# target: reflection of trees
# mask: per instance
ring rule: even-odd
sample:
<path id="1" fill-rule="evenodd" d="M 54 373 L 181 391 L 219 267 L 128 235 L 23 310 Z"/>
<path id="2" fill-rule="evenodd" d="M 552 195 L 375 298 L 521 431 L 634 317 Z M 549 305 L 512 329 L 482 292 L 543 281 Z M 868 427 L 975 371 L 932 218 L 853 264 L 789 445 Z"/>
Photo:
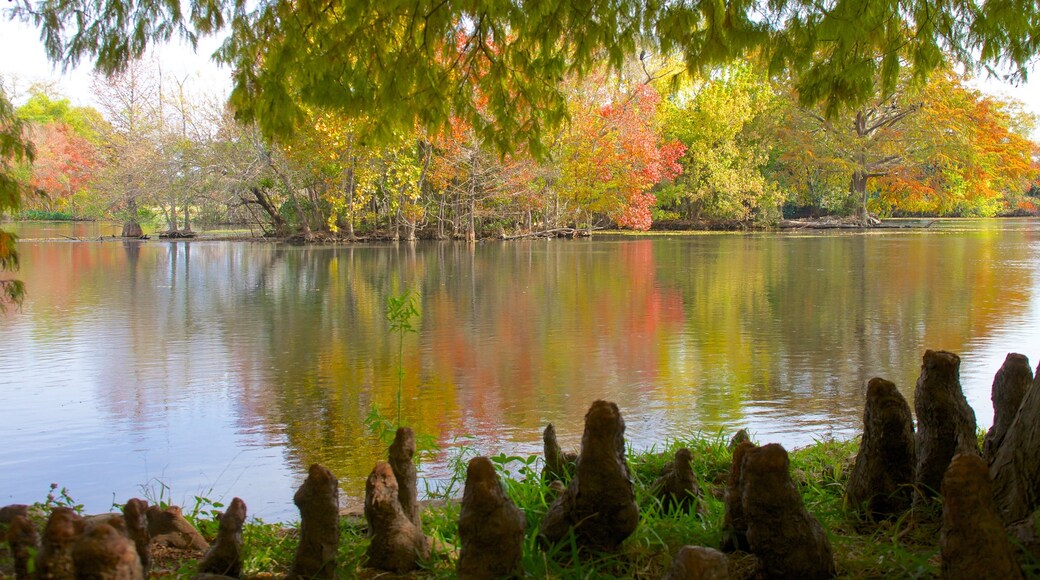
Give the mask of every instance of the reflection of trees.
<path id="1" fill-rule="evenodd" d="M 852 425 L 858 421 L 863 380 L 877 374 L 892 379 L 910 396 L 924 347 L 963 351 L 968 342 L 991 334 L 1031 299 L 1033 284 L 1029 267 L 1011 268 L 1009 263 L 1029 264 L 1029 230 L 963 234 L 786 237 L 725 235 L 569 242 L 539 241 L 473 245 L 449 243 L 392 246 L 300 247 L 260 244 L 186 243 L 121 247 L 114 244 L 26 244 L 23 249 L 37 341 L 51 341 L 59 331 L 88 357 L 106 357 L 93 379 L 107 412 L 142 429 L 168 421 L 168 408 L 231 405 L 238 422 L 235 435 L 285 447 L 288 461 L 298 473 L 313 461 L 329 464 L 348 490 L 357 490 L 381 449 L 362 423 L 373 404 L 389 416 L 396 396 L 396 348 L 382 315 L 386 296 L 414 288 L 423 299 L 419 335 L 405 337 L 405 422 L 445 443 L 460 434 L 475 434 L 482 449 L 537 445 L 544 422 L 554 421 L 566 442 L 577 443 L 585 410 L 596 397 L 616 400 L 627 413 L 630 435 L 646 443 L 665 434 L 745 422 L 750 404 L 779 417 L 811 413 L 815 428 L 830 423 Z M 187 425 L 166 425 L 171 432 L 193 430 Z"/>
<path id="2" fill-rule="evenodd" d="M 848 425 L 856 423 L 864 380 L 878 375 L 892 379 L 910 397 L 924 348 L 942 348 L 962 353 L 970 341 L 985 336 L 1014 316 L 1030 299 L 1033 284 L 1028 269 L 1008 269 L 1008 262 L 1029 260 L 1027 245 L 1017 242 L 1018 233 L 985 230 L 968 234 L 812 236 L 788 237 L 778 244 L 772 237 L 727 237 L 660 243 L 655 247 L 659 277 L 666 285 L 680 288 L 688 315 L 682 360 L 683 379 L 692 383 L 696 409 L 705 409 L 701 422 L 718 426 L 740 418 L 748 401 L 773 401 L 790 406 L 798 413 L 822 413 Z"/>

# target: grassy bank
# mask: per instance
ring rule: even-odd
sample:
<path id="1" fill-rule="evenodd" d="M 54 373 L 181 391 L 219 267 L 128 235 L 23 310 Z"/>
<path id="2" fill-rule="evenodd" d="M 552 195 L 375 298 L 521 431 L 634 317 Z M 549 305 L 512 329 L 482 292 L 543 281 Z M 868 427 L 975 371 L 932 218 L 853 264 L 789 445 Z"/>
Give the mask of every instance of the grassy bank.
<path id="1" fill-rule="evenodd" d="M 671 443 L 668 447 L 628 455 L 641 512 L 641 524 L 616 554 L 585 554 L 580 557 L 568 541 L 546 552 L 537 545 L 537 529 L 552 500 L 540 479 L 541 461 L 534 457 L 494 457 L 509 496 L 526 513 L 527 529 L 522 567 L 527 578 L 661 578 L 679 547 L 689 544 L 716 547 L 720 544 L 724 509 L 722 497 L 732 457 L 721 437 L 705 437 Z M 791 453 L 791 474 L 807 506 L 829 532 L 840 578 L 924 578 L 938 576 L 941 508 L 938 504 L 912 515 L 881 523 L 865 522 L 843 508 L 844 486 L 858 442 L 822 441 Z M 665 513 L 648 491 L 665 464 L 679 447 L 690 447 L 707 506 L 703 517 L 693 514 Z M 296 545 L 296 526 L 252 520 L 245 526 L 245 577 L 282 576 L 291 565 Z M 434 502 L 423 514 L 424 529 L 439 548 L 410 578 L 454 578 L 453 546 L 457 544 L 458 503 Z M 340 578 L 371 578 L 388 576 L 362 566 L 367 543 L 362 516 L 348 514 L 342 518 L 338 573 Z M 201 554 L 166 551 L 157 553 L 152 577 L 190 577 Z M 197 505 L 184 507 L 191 521 L 210 539 L 216 534 L 214 511 L 220 507 L 203 500 Z M 738 554 L 730 556 L 732 578 L 747 578 L 755 574 L 755 559 Z M 1040 567 L 1032 561 L 1025 571 L 1032 577 L 1040 576 Z M 58 495 L 49 504 L 73 503 L 70 497 Z M 2 570 L 11 571 L 6 554 Z"/>

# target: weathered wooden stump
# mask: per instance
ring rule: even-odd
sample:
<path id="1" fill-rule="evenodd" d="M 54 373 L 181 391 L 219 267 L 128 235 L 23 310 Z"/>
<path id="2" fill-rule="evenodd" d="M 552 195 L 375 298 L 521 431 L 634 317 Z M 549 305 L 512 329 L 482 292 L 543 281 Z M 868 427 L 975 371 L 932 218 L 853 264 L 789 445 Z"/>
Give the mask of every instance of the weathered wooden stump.
<path id="1" fill-rule="evenodd" d="M 1013 579 L 1023 577 L 1015 556 L 1015 551 L 994 509 L 990 482 L 985 461 L 974 452 L 956 455 L 946 472 L 942 485 L 943 507 L 943 521 L 941 537 L 942 575 L 946 580 L 989 578 Z"/>
<path id="2" fill-rule="evenodd" d="M 915 391 L 915 409 L 918 423 L 916 439 L 917 449 L 916 484 L 919 492 L 928 497 L 937 494 L 946 470 L 954 455 L 961 453 L 979 453 L 976 435 L 976 424 L 974 412 L 968 404 L 963 394 L 959 380 L 959 357 L 951 352 L 927 350 L 924 355 L 921 372 Z"/>
<path id="3" fill-rule="evenodd" d="M 736 432 L 730 440 L 727 446 L 732 453 L 741 443 L 748 442 L 752 442 L 748 431 L 745 427 Z"/>
<path id="4" fill-rule="evenodd" d="M 291 579 L 331 579 L 336 577 L 336 568 L 339 539 L 339 527 L 338 480 L 327 468 L 319 464 L 312 464 L 309 469 L 308 476 L 294 496 L 294 502 L 301 514 L 300 537 L 291 571 L 287 577 Z"/>
<path id="5" fill-rule="evenodd" d="M 12 504 L 0 507 L 0 525 L 5 526 L 10 525 L 15 516 L 19 516 L 28 517 L 29 506 L 25 504 Z"/>
<path id="6" fill-rule="evenodd" d="M 988 431 L 983 444 L 983 456 L 987 463 L 991 464 L 1010 427 L 1033 380 L 1033 373 L 1026 356 L 1016 353 L 1009 353 L 1000 369 L 996 373 L 992 386 L 991 395 L 994 412 L 993 425 Z"/>
<path id="7" fill-rule="evenodd" d="M 730 576 L 727 558 L 722 552 L 706 547 L 686 545 L 682 547 L 676 555 L 669 570 L 662 580 L 728 580 Z"/>
<path id="8" fill-rule="evenodd" d="M 998 512 L 1005 523 L 1018 522 L 1040 508 L 1040 366 L 1038 366 L 1033 382 L 1022 401 L 1017 414 L 1011 424 L 990 465 L 990 473 L 993 483 L 994 497 Z"/>
<path id="9" fill-rule="evenodd" d="M 163 510 L 157 506 L 148 506 L 146 513 L 148 524 L 148 534 L 152 545 L 183 549 L 203 551 L 209 549 L 209 544 L 199 532 L 185 519 L 180 506 L 171 506 Z"/>
<path id="10" fill-rule="evenodd" d="M 880 378 L 874 378 L 869 381 L 863 418 L 864 426 L 860 447 L 846 486 L 845 504 L 856 511 L 862 509 L 871 517 L 885 517 L 899 513 L 909 508 L 912 502 L 915 464 L 915 442 L 913 420 L 909 405 L 893 383 Z"/>
<path id="11" fill-rule="evenodd" d="M 724 516 L 721 549 L 726 552 L 739 551 L 746 551 L 750 549 L 747 538 L 747 524 L 743 504 L 743 463 L 745 455 L 750 451 L 758 447 L 749 441 L 744 441 L 737 444 L 733 452 L 731 466 L 724 497 Z"/>
<path id="12" fill-rule="evenodd" d="M 148 532 L 148 522 L 147 518 L 148 502 L 137 498 L 132 498 L 123 506 L 123 516 L 128 536 L 134 544 L 142 566 L 143 576 L 148 577 L 151 565 L 150 538 Z"/>
<path id="13" fill-rule="evenodd" d="M 401 427 L 396 430 L 395 438 L 388 452 L 389 462 L 397 482 L 399 502 L 404 513 L 418 530 L 422 531 L 421 512 L 418 501 L 417 482 L 417 469 L 413 459 L 416 451 L 414 433 L 410 427 Z"/>
<path id="14" fill-rule="evenodd" d="M 144 580 L 143 569 L 134 543 L 122 532 L 107 523 L 102 523 L 92 527 L 76 539 L 71 550 L 77 579 L 108 580 Z"/>
<path id="15" fill-rule="evenodd" d="M 53 509 L 49 517 L 43 533 L 40 550 L 35 563 L 36 577 L 40 580 L 61 580 L 70 579 L 75 576 L 75 570 L 72 553 L 73 544 L 78 535 L 83 532 L 83 518 L 69 508 L 59 507 Z"/>
<path id="16" fill-rule="evenodd" d="M 540 526 L 540 533 L 544 540 L 552 544 L 559 543 L 573 528 L 578 546 L 612 551 L 633 532 L 638 524 L 639 514 L 629 470 L 625 457 L 624 421 L 616 404 L 599 400 L 594 402 L 585 417 L 585 427 L 575 475 L 566 489 L 550 507 Z"/>
<path id="17" fill-rule="evenodd" d="M 547 482 L 558 480 L 566 482 L 570 480 L 574 473 L 576 466 L 577 454 L 563 452 L 558 442 L 554 425 L 550 422 L 543 432 L 543 451 L 545 463 L 542 474 L 543 480 Z"/>
<path id="18" fill-rule="evenodd" d="M 379 461 L 366 481 L 365 514 L 371 540 L 366 553 L 367 566 L 381 570 L 402 574 L 416 569 L 420 560 L 427 558 L 430 552 L 429 541 L 405 513 L 400 504 L 397 480 L 389 463 Z"/>
<path id="19" fill-rule="evenodd" d="M 124 223 L 121 234 L 121 237 L 128 238 L 141 238 L 144 234 L 141 225 L 135 220 L 132 219 Z"/>
<path id="20" fill-rule="evenodd" d="M 805 508 L 801 496 L 790 477 L 788 453 L 778 444 L 770 444 L 757 448 L 749 449 L 744 456 L 742 474 L 743 488 L 742 501 L 747 527 L 747 539 L 752 553 L 760 558 L 765 577 L 811 579 L 831 578 L 836 572 L 831 546 L 822 526 Z"/>
<path id="21" fill-rule="evenodd" d="M 1035 560 L 1040 561 L 1040 510 L 1032 513 L 1029 517 L 1014 523 L 1006 527 L 1010 537 L 1015 545 L 1024 553 Z"/>
<path id="22" fill-rule="evenodd" d="M 19 580 L 27 580 L 32 578 L 29 565 L 32 557 L 39 549 L 39 537 L 34 525 L 25 515 L 15 514 L 8 520 L 6 538 L 10 548 L 14 565 L 15 578 Z"/>
<path id="23" fill-rule="evenodd" d="M 242 529 L 246 518 L 247 511 L 245 503 L 240 498 L 235 497 L 230 504 L 227 511 L 219 516 L 219 525 L 217 537 L 207 553 L 198 566 L 199 573 L 205 573 L 221 575 L 234 578 L 240 578 L 242 573 L 243 543 Z"/>
<path id="24" fill-rule="evenodd" d="M 692 468 L 692 454 L 688 448 L 682 448 L 676 451 L 673 461 L 666 464 L 662 476 L 651 485 L 651 494 L 658 498 L 664 511 L 669 511 L 678 509 L 687 514 L 691 508 L 698 510 L 702 494 L 697 478 Z"/>
<path id="25" fill-rule="evenodd" d="M 490 460 L 485 457 L 477 457 L 469 461 L 459 521 L 460 556 L 456 568 L 458 579 L 495 579 L 517 576 L 522 555 L 526 522 L 525 516 L 505 494 L 498 476 Z"/>

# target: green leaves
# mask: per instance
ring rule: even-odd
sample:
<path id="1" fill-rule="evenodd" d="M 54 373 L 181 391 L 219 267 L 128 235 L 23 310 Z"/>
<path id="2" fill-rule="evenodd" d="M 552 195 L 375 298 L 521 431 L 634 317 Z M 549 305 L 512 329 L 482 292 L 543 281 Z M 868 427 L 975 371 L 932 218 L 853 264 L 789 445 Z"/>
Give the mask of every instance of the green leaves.
<path id="1" fill-rule="evenodd" d="M 774 74 L 798 73 L 798 95 L 804 106 L 822 104 L 828 117 L 848 106 L 859 106 L 878 93 L 890 93 L 905 69 L 921 81 L 950 58 L 968 66 L 1004 67 L 1020 77 L 1040 49 L 1040 7 L 1032 0 L 826 0 L 696 0 L 689 2 L 613 0 L 514 2 L 483 0 L 444 2 L 437 0 L 273 0 L 249 6 L 240 0 L 192 0 L 184 11 L 177 0 L 20 0 L 13 13 L 40 26 L 51 59 L 69 66 L 91 56 L 99 70 L 111 74 L 142 55 L 148 45 L 178 36 L 194 44 L 199 36 L 227 30 L 231 35 L 216 57 L 235 69 L 231 102 L 242 120 L 258 122 L 266 137 L 290 136 L 302 120 L 302 107 L 327 108 L 363 122 L 361 132 L 376 143 L 421 126 L 433 131 L 447 128 L 453 117 L 467 122 L 481 139 L 508 154 L 524 143 L 536 157 L 546 154 L 543 138 L 569 118 L 560 83 L 568 74 L 582 76 L 604 64 L 616 70 L 642 47 L 682 59 L 690 71 L 702 73 L 743 54 L 765 60 Z"/>
<path id="2" fill-rule="evenodd" d="M 8 211 L 15 211 L 20 207 L 21 195 L 28 187 L 16 174 L 19 164 L 33 162 L 35 151 L 28 137 L 26 123 L 18 117 L 2 86 L 0 86 L 0 217 Z M 16 236 L 0 229 L 0 272 L 18 269 L 19 258 L 15 246 Z M 0 314 L 6 309 L 6 305 L 11 304 L 19 305 L 24 295 L 24 285 L 19 280 L 0 280 Z"/>
<path id="3" fill-rule="evenodd" d="M 388 296 L 386 300 L 385 317 L 389 324 L 390 331 L 396 333 L 415 333 L 419 330 L 413 326 L 413 320 L 418 320 L 421 316 L 417 304 L 417 294 L 407 290 L 404 294 Z"/>

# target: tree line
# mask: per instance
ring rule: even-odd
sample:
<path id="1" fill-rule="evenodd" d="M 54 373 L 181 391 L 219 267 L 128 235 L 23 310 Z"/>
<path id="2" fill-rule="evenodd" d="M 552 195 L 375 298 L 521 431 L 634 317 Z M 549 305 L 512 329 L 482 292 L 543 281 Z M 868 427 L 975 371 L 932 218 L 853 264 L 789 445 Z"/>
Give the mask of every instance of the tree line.
<path id="1" fill-rule="evenodd" d="M 603 68 L 563 82 L 567 119 L 534 150 L 523 142 L 504 153 L 459 116 L 437 131 L 418 126 L 375 140 L 366 131 L 366 124 L 329 108 L 302 107 L 299 122 L 290 136 L 265 136 L 255 123 L 238 122 L 224 102 L 185 79 L 171 79 L 147 60 L 138 60 L 111 77 L 97 76 L 92 91 L 102 110 L 72 106 L 67 98 L 39 87 L 32 88 L 14 114 L 28 126 L 36 155 L 34 164 L 21 163 L 14 174 L 32 187 L 22 206 L 29 216 L 62 216 L 154 221 L 160 230 L 189 231 L 196 222 L 249 224 L 263 233 L 309 237 L 464 238 L 586 232 L 595 228 L 649 229 L 655 222 L 683 226 L 703 221 L 775 223 L 786 214 L 855 216 L 864 222 L 874 216 L 926 215 L 983 216 L 1037 211 L 1039 146 L 1028 138 L 1036 122 L 1018 103 L 993 97 L 972 88 L 969 79 L 946 68 L 923 83 L 904 77 L 892 91 L 832 113 L 800 103 L 793 78 L 771 76 L 751 60 L 739 59 L 692 77 L 677 63 L 644 55 L 613 71 Z"/>

